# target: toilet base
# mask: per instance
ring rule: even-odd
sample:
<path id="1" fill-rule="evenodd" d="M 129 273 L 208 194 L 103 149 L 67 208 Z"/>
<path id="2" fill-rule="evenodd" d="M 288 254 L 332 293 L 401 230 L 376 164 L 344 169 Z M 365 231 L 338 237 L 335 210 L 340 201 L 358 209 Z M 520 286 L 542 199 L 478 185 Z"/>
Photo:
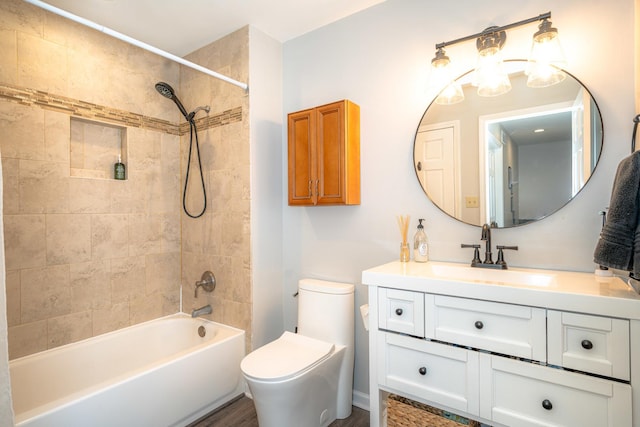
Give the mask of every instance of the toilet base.
<path id="1" fill-rule="evenodd" d="M 337 399 L 340 369 L 345 352 L 345 347 L 337 347 L 333 354 L 315 366 L 309 369 L 298 376 L 279 382 L 267 382 L 245 377 L 256 408 L 259 427 L 327 427 L 337 419 Z"/>

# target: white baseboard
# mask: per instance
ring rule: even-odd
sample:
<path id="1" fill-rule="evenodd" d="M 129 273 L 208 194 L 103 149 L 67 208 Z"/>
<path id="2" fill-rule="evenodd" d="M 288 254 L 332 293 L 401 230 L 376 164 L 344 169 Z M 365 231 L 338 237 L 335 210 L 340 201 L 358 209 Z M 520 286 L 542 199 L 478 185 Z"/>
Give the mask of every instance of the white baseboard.
<path id="1" fill-rule="evenodd" d="M 353 392 L 353 396 L 352 405 L 364 410 L 369 411 L 370 409 L 369 399 L 369 395 L 355 390 Z"/>

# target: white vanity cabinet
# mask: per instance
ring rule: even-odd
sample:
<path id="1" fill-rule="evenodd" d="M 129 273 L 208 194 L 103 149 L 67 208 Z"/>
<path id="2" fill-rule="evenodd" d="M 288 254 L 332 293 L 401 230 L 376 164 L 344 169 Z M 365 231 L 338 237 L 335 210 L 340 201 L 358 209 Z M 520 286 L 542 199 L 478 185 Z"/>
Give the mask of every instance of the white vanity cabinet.
<path id="1" fill-rule="evenodd" d="M 371 427 L 386 426 L 386 396 L 393 393 L 471 418 L 496 427 L 640 427 L 640 392 L 640 364 L 640 298 L 620 278 L 600 279 L 586 273 L 544 271 L 545 286 L 536 285 L 530 280 L 521 285 L 512 281 L 500 282 L 499 270 L 489 281 L 484 273 L 482 279 L 474 282 L 472 269 L 448 263 L 402 263 L 396 262 L 363 271 L 363 283 L 369 286 L 369 316 L 377 321 L 370 326 L 370 391 Z M 437 272 L 464 270 L 464 278 L 443 276 Z M 513 269 L 508 277 L 527 278 L 527 270 Z M 529 270 L 538 275 L 541 270 Z"/>

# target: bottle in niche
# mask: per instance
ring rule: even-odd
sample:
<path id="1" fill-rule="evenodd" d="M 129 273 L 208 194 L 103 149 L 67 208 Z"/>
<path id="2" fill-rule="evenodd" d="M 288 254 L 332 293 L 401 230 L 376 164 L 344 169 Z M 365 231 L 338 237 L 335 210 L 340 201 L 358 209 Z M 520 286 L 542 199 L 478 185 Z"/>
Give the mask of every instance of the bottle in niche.
<path id="1" fill-rule="evenodd" d="M 119 153 L 117 163 L 114 164 L 114 178 L 117 180 L 125 180 L 125 165 L 122 163 L 121 156 Z"/>
<path id="2" fill-rule="evenodd" d="M 428 253 L 428 243 L 427 236 L 424 230 L 422 223 L 423 219 L 419 219 L 419 224 L 414 239 L 414 261 L 419 262 L 427 262 L 429 258 Z"/>

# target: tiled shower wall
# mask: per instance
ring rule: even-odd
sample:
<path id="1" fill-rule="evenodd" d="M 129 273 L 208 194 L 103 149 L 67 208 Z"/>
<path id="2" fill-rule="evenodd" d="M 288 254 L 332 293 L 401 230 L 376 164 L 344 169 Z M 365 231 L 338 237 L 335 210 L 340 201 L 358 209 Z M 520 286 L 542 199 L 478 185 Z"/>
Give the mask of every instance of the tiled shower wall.
<path id="1" fill-rule="evenodd" d="M 174 104 L 157 93 L 153 85 L 159 80 L 172 84 L 188 108 L 196 108 L 189 92 L 209 96 L 212 77 L 196 83 L 204 86 L 181 92 L 181 66 L 17 0 L 6 0 L 0 3 L 0 145 L 3 171 L 5 244 L 7 276 L 7 310 L 10 359 L 71 342 L 179 311 L 181 281 L 191 283 L 191 267 L 220 271 L 222 292 L 216 291 L 214 316 L 220 316 L 227 297 L 231 306 L 249 307 L 249 300 L 240 302 L 239 298 L 251 298 L 242 282 L 225 278 L 234 271 L 217 267 L 217 254 L 236 254 L 234 247 L 225 248 L 226 239 L 217 240 L 216 252 L 200 251 L 197 263 L 189 261 L 183 236 L 202 234 L 206 243 L 215 226 L 224 226 L 235 238 L 249 233 L 233 214 L 231 221 L 223 214 L 192 220 L 181 215 L 181 194 L 188 136 L 180 136 L 186 129 Z M 70 119 L 74 116 L 127 128 L 127 181 L 70 177 Z M 240 88 L 230 94 L 223 94 L 224 103 L 202 98 L 202 104 L 211 104 L 211 114 L 200 116 L 203 163 L 209 183 L 218 184 L 227 169 L 212 166 L 212 159 L 234 157 L 236 148 L 249 143 L 242 115 L 249 102 Z M 227 200 L 248 200 L 248 188 L 241 187 L 236 195 L 235 182 L 223 190 Z M 246 317 L 225 309 L 224 319 L 235 326 L 244 327 Z M 225 202 L 208 187 L 211 207 L 222 210 Z M 242 257 L 242 270 L 249 270 L 247 257 Z M 241 30 L 230 40 L 247 38 Z M 217 147 L 214 141 L 223 140 L 227 145 Z M 230 288 L 238 284 L 243 291 L 237 292 Z M 248 161 L 241 161 L 242 166 L 248 170 Z"/>
<path id="2" fill-rule="evenodd" d="M 193 219 L 182 213 L 182 264 L 183 310 L 187 312 L 210 303 L 213 307 L 212 320 L 245 329 L 248 350 L 251 336 L 251 308 L 250 209 L 250 183 L 249 122 L 248 117 L 249 97 L 242 89 L 190 69 L 182 68 L 180 89 L 185 99 L 190 101 L 187 109 L 191 110 L 201 105 L 211 105 L 211 112 L 240 106 L 245 115 L 244 120 L 230 123 L 226 126 L 212 127 L 199 133 L 200 148 L 207 196 L 207 210 L 201 218 Z M 235 32 L 188 55 L 186 59 L 199 64 L 243 82 L 248 82 L 249 34 L 248 27 Z M 202 206 L 202 190 L 197 166 L 192 158 L 192 166 L 187 195 L 187 206 L 192 213 L 199 213 Z M 198 299 L 194 298 L 194 284 L 207 269 L 216 275 L 217 287 L 210 295 L 199 288 Z M 182 164 L 187 165 L 189 133 L 181 136 Z"/>

